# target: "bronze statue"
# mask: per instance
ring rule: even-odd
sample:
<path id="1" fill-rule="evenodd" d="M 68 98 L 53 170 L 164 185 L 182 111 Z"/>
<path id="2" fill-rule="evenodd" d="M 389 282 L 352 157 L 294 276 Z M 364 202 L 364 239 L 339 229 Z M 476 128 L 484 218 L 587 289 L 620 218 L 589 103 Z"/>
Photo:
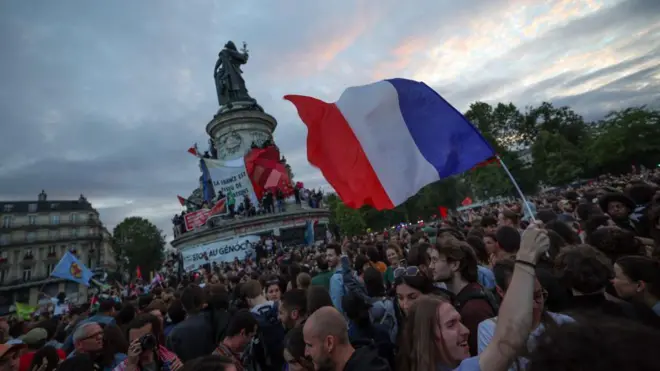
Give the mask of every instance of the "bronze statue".
<path id="1" fill-rule="evenodd" d="M 217 61 L 214 68 L 214 76 L 219 105 L 231 108 L 232 102 L 245 101 L 254 102 L 254 99 L 249 96 L 240 66 L 247 63 L 249 57 L 246 43 L 244 41 L 242 51 L 238 51 L 235 45 L 232 41 L 228 41 L 219 53 Z"/>

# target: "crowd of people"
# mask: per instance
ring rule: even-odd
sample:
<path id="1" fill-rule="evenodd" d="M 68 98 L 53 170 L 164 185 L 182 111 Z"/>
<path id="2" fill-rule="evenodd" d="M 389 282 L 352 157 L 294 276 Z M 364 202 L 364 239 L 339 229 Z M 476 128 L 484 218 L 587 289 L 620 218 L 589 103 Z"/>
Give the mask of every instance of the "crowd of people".
<path id="1" fill-rule="evenodd" d="M 212 202 L 214 204 L 218 201 L 226 197 L 227 199 L 227 213 L 220 218 L 224 221 L 247 218 L 277 213 L 287 212 L 288 198 L 282 190 L 277 188 L 265 190 L 258 204 L 254 205 L 250 198 L 246 194 L 238 204 L 232 195 L 226 195 L 220 190 Z M 321 189 L 307 189 L 298 184 L 293 187 L 293 195 L 291 201 L 295 201 L 295 204 L 309 208 L 322 208 L 324 195 Z M 181 234 L 188 232 L 185 225 L 185 215 L 189 212 L 194 212 L 203 209 L 210 209 L 214 206 L 204 201 L 199 208 L 193 207 L 174 215 L 172 219 L 175 237 Z"/>
<path id="2" fill-rule="evenodd" d="M 44 311 L 28 320 L 11 319 L 0 323 L 0 371 L 100 370 L 320 370 L 400 371 L 465 370 L 503 371 L 508 369 L 543 370 L 659 370 L 655 352 L 660 336 L 660 171 L 603 177 L 584 184 L 530 197 L 527 205 L 517 202 L 488 205 L 448 217 L 432 226 L 409 226 L 326 242 L 322 245 L 291 249 L 274 244 L 257 252 L 255 259 L 208 265 L 192 272 L 178 273 L 173 268 L 155 283 L 137 282 L 104 290 L 89 303 L 59 314 Z M 528 205 L 534 212 L 534 218 L 523 218 Z"/>

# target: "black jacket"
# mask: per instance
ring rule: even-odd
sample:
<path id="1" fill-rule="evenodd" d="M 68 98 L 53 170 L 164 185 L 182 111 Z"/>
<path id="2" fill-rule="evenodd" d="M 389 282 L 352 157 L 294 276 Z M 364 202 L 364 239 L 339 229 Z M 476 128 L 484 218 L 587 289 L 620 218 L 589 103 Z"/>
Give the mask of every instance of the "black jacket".
<path id="1" fill-rule="evenodd" d="M 370 345 L 358 348 L 357 348 L 344 367 L 344 371 L 391 371 L 389 363 L 378 355 L 378 351 L 374 346 Z"/>

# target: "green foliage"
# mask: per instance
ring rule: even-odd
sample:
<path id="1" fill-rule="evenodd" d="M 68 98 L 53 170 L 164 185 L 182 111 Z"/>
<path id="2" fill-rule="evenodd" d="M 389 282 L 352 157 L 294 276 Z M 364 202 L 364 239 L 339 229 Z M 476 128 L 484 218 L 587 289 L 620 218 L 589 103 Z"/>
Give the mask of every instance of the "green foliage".
<path id="1" fill-rule="evenodd" d="M 352 236 L 364 234 L 367 227 L 360 211 L 358 210 L 347 207 L 336 195 L 332 194 L 327 197 L 327 202 L 331 212 L 330 223 L 339 227 L 343 235 Z"/>
<path id="2" fill-rule="evenodd" d="M 619 173 L 629 171 L 632 165 L 654 168 L 660 161 L 660 111 L 642 107 L 625 109 L 611 113 L 599 122 L 588 123 L 578 114 L 568 107 L 556 107 L 547 102 L 521 110 L 511 103 L 492 105 L 482 102 L 474 102 L 464 115 L 476 126 L 506 164 L 523 191 L 528 194 L 534 194 L 540 185 L 563 185 L 582 179 L 606 173 Z M 456 208 L 465 197 L 471 197 L 475 201 L 501 196 L 516 196 L 515 188 L 501 166 L 493 164 L 474 169 L 461 175 L 428 185 L 404 203 L 391 210 L 379 211 L 366 206 L 358 210 L 348 209 L 335 195 L 331 203 L 332 219 L 343 233 L 351 235 L 362 233 L 367 226 L 377 230 L 403 222 L 412 222 L 438 214 L 438 206 Z M 524 155 L 531 155 L 531 161 L 523 161 Z"/>
<path id="3" fill-rule="evenodd" d="M 132 274 L 135 272 L 137 266 L 140 266 L 143 276 L 148 276 L 149 272 L 157 270 L 161 265 L 164 259 L 165 236 L 162 233 L 156 226 L 146 219 L 139 217 L 130 217 L 124 219 L 121 223 L 116 226 L 113 231 L 113 248 L 118 264 L 119 268 Z"/>

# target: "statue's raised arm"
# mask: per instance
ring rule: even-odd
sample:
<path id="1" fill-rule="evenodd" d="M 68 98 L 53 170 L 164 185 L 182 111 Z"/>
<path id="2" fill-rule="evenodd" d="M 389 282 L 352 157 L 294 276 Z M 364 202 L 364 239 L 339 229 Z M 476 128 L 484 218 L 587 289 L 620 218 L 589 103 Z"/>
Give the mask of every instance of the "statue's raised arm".
<path id="1" fill-rule="evenodd" d="M 229 41 L 225 45 L 223 49 L 219 54 L 214 70 L 214 75 L 219 103 L 221 107 L 227 107 L 231 108 L 232 103 L 245 102 L 256 102 L 249 96 L 240 66 L 247 63 L 249 57 L 246 43 L 244 42 L 241 51 L 238 50 L 233 42 Z"/>

